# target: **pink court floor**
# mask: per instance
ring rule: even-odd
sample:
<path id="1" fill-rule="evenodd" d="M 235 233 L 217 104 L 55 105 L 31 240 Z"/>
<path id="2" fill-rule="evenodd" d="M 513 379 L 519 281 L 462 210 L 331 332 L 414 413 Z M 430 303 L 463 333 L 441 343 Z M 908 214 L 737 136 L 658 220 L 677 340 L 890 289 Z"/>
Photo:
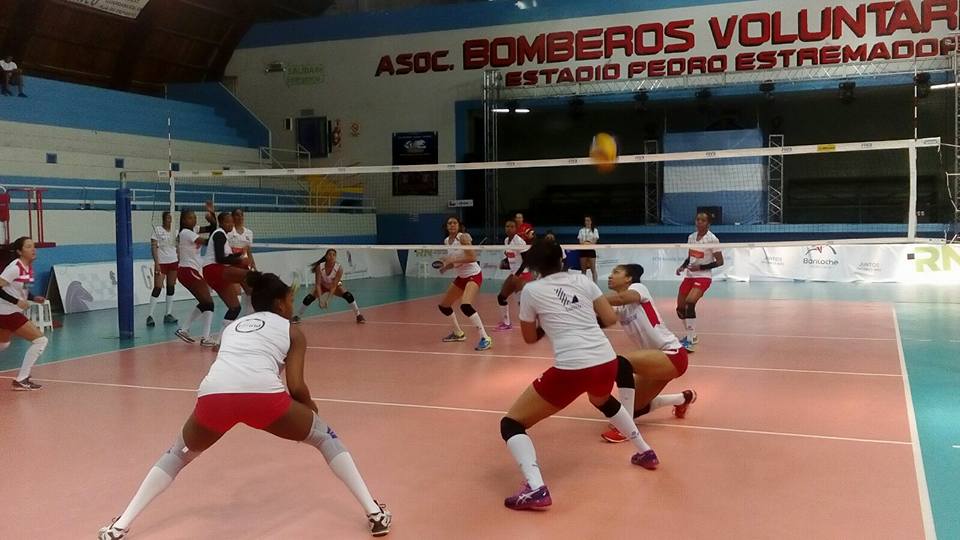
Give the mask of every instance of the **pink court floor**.
<path id="1" fill-rule="evenodd" d="M 357 326 L 348 312 L 306 320 L 303 326 L 309 341 L 307 379 L 321 412 L 351 451 L 376 498 L 389 504 L 396 520 L 389 538 L 570 539 L 596 538 L 825 539 L 918 539 L 925 535 L 894 315 L 890 304 L 827 301 L 711 299 L 700 307 L 701 343 L 687 374 L 667 390 L 696 389 L 700 398 L 682 421 L 663 408 L 645 417 L 640 430 L 661 456 L 662 465 L 655 473 L 630 465 L 631 446 L 602 443 L 606 422 L 584 399 L 530 430 L 555 505 L 541 513 L 518 513 L 503 508 L 502 499 L 517 489 L 522 478 L 499 435 L 499 418 L 527 384 L 551 364 L 549 344 L 524 345 L 518 331 L 496 334 L 492 351 L 473 352 L 475 330 L 467 343 L 444 344 L 438 339 L 448 331 L 432 297 L 366 309 L 367 325 Z M 151 465 L 168 446 L 194 405 L 196 388 L 214 358 L 213 353 L 176 341 L 39 366 L 33 376 L 47 386 L 39 393 L 0 392 L 0 538 L 90 538 L 123 509 Z M 182 472 L 175 483 L 133 524 L 131 539 L 368 538 L 362 511 L 329 471 L 318 451 L 239 426 Z M 491 327 L 498 307 L 487 294 L 479 306 Z M 622 331 L 608 332 L 619 351 L 631 348 Z M 661 313 L 672 314 L 672 305 L 662 302 Z"/>

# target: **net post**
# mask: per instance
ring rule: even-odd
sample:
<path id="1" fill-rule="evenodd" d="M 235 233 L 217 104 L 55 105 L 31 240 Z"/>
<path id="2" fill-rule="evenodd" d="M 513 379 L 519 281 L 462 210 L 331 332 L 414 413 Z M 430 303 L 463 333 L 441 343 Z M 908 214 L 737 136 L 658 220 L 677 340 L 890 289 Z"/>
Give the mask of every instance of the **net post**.
<path id="1" fill-rule="evenodd" d="M 131 190 L 125 186 L 116 190 L 116 250 L 118 317 L 119 336 L 122 341 L 134 338 L 134 307 L 132 233 L 132 211 Z"/>
<path id="2" fill-rule="evenodd" d="M 909 159 L 909 193 L 907 239 L 913 239 L 916 237 L 917 225 L 917 203 L 918 195 L 917 191 L 918 187 L 917 164 L 917 148 L 915 143 L 910 145 L 908 149 Z"/>

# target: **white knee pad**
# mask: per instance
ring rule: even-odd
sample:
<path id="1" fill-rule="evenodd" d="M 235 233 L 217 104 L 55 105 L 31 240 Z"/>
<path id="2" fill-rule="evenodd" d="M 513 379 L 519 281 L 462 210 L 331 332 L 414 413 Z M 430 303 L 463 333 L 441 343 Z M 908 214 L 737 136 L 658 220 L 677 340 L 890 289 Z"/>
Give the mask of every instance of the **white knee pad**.
<path id="1" fill-rule="evenodd" d="M 33 347 L 38 347 L 40 354 L 44 351 L 48 344 L 48 339 L 45 335 L 35 339 L 31 342 Z"/>
<path id="2" fill-rule="evenodd" d="M 318 415 L 314 414 L 313 419 L 313 423 L 310 434 L 302 441 L 318 449 L 328 463 L 339 454 L 347 451 L 336 434 L 327 424 L 320 419 Z"/>
<path id="3" fill-rule="evenodd" d="M 175 478 L 181 470 L 200 454 L 200 452 L 193 451 L 186 447 L 183 439 L 182 434 L 177 436 L 175 443 L 162 455 L 156 464 L 156 466 L 168 474 L 171 478 Z"/>

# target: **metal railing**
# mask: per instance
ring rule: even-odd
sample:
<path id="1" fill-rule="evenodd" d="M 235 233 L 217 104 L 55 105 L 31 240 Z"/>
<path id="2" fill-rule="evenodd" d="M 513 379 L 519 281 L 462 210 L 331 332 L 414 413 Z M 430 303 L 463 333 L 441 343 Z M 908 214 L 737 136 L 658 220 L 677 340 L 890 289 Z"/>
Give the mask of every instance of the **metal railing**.
<path id="1" fill-rule="evenodd" d="M 297 168 L 310 167 L 312 162 L 311 155 L 302 145 L 297 144 L 297 148 L 293 149 L 276 148 L 263 146 L 259 148 L 260 164 L 260 168 L 287 168 L 292 167 L 295 163 Z M 283 158 L 283 156 L 291 156 L 289 160 Z"/>

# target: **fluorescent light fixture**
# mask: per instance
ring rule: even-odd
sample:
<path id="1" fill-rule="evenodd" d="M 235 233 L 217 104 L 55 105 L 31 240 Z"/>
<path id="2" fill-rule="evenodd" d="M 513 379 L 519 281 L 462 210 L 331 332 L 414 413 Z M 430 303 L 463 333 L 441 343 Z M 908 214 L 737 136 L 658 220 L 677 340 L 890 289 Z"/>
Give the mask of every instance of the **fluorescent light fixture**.
<path id="1" fill-rule="evenodd" d="M 492 109 L 492 112 L 497 113 L 509 113 L 511 109 L 507 108 L 501 108 L 497 107 Z"/>
<path id="2" fill-rule="evenodd" d="M 947 83 L 945 84 L 939 84 L 930 86 L 931 91 L 932 90 L 936 90 L 945 89 L 956 88 L 958 85 L 958 83 Z"/>
<path id="3" fill-rule="evenodd" d="M 524 114 L 529 113 L 531 109 L 527 108 L 517 108 L 513 110 L 515 113 Z"/>

